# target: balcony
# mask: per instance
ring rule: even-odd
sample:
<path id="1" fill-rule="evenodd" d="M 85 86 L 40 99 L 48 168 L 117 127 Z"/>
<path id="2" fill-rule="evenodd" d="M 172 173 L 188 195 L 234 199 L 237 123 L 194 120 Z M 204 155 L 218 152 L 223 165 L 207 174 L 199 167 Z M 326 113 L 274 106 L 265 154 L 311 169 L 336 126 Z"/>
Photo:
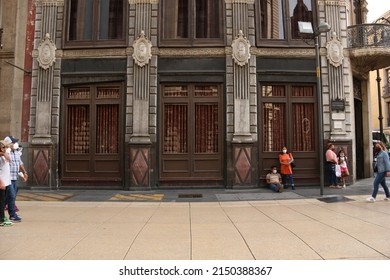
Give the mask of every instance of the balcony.
<path id="1" fill-rule="evenodd" d="M 348 26 L 348 47 L 351 61 L 354 69 L 360 72 L 366 72 L 384 68 L 390 66 L 390 24 L 361 24 L 361 25 Z"/>

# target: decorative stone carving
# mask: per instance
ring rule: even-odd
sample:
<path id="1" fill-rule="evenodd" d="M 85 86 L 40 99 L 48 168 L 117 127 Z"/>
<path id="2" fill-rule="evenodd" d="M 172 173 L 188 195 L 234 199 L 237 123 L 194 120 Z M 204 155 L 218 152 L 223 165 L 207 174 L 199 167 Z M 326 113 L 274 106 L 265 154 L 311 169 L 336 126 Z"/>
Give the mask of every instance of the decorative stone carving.
<path id="1" fill-rule="evenodd" d="M 50 38 L 50 35 L 46 32 L 45 39 L 39 44 L 38 49 L 38 55 L 37 59 L 40 67 L 44 69 L 47 69 L 52 66 L 56 59 L 55 55 L 56 47 L 55 45 Z"/>
<path id="2" fill-rule="evenodd" d="M 254 0 L 225 0 L 225 3 L 228 4 L 242 4 L 240 3 L 245 4 L 254 4 Z"/>
<path id="3" fill-rule="evenodd" d="M 327 53 L 327 57 L 330 63 L 335 67 L 339 67 L 342 63 L 343 57 L 344 59 L 343 52 L 343 47 L 341 43 L 338 39 L 335 32 L 333 32 L 332 35 L 332 40 L 328 41 L 327 46 L 326 44 Z"/>
<path id="4" fill-rule="evenodd" d="M 249 40 L 247 40 L 242 31 L 243 30 L 240 30 L 238 35 L 234 41 L 232 43 L 232 48 L 233 50 L 232 55 L 235 62 L 237 64 L 240 66 L 243 66 L 248 63 L 251 55 L 250 52 L 250 44 Z"/>
<path id="5" fill-rule="evenodd" d="M 129 0 L 129 4 L 158 4 L 159 2 L 159 0 Z"/>
<path id="6" fill-rule="evenodd" d="M 145 34 L 143 30 L 142 30 L 140 35 L 137 40 L 133 43 L 133 47 L 134 51 L 132 56 L 135 61 L 136 64 L 141 67 L 145 66 L 148 63 L 152 56 L 151 49 L 152 45 L 150 41 L 145 37 Z"/>
<path id="7" fill-rule="evenodd" d="M 35 5 L 37 6 L 41 5 L 39 6 L 64 6 L 64 0 L 35 0 Z"/>

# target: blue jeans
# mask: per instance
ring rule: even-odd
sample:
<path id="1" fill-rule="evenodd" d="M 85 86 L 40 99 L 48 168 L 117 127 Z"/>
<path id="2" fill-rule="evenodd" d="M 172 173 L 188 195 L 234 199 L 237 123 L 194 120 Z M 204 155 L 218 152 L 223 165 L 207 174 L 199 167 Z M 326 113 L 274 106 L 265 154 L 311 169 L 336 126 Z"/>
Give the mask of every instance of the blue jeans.
<path id="1" fill-rule="evenodd" d="M 0 223 L 2 223 L 5 217 L 4 213 L 5 203 L 6 191 L 4 190 L 0 190 Z"/>
<path id="2" fill-rule="evenodd" d="M 290 186 L 294 186 L 294 182 L 293 175 L 291 174 L 281 174 L 282 178 L 282 183 L 285 188 L 287 184 L 287 182 L 289 182 Z"/>
<path id="3" fill-rule="evenodd" d="M 273 183 L 275 184 L 268 184 L 268 185 L 273 191 L 278 192 L 278 187 L 281 185 L 277 184 Z"/>
<path id="4" fill-rule="evenodd" d="M 14 217 L 15 215 L 15 207 L 16 195 L 17 191 L 16 180 L 12 180 L 11 183 L 12 184 L 8 186 L 6 190 L 6 203 L 8 206 L 8 212 L 10 217 Z"/>
<path id="5" fill-rule="evenodd" d="M 327 162 L 326 163 L 326 168 L 328 172 L 329 178 L 329 184 L 332 185 L 337 186 L 337 179 L 335 171 L 335 164 Z"/>
<path id="6" fill-rule="evenodd" d="M 373 198 L 376 198 L 378 192 L 379 186 L 381 184 L 385 192 L 387 198 L 390 198 L 390 195 L 389 190 L 386 183 L 386 172 L 379 172 L 381 173 L 377 173 L 376 177 L 375 177 L 373 185 L 374 187 L 372 195 Z"/>

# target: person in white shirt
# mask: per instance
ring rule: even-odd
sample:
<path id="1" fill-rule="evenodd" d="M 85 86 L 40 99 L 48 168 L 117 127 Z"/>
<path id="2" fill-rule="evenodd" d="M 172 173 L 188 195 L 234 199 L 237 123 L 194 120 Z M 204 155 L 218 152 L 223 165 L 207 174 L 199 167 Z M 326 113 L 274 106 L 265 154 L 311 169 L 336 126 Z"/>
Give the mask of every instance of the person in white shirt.
<path id="1" fill-rule="evenodd" d="M 277 192 L 281 192 L 283 191 L 283 187 L 281 183 L 282 181 L 281 175 L 277 172 L 277 167 L 272 165 L 271 172 L 266 175 L 266 180 L 268 187 L 270 187 L 273 191 Z"/>
<path id="2" fill-rule="evenodd" d="M 5 216 L 4 210 L 5 206 L 6 190 L 11 184 L 10 169 L 10 158 L 7 152 L 7 148 L 8 150 L 11 143 L 12 142 L 1 140 L 0 143 L 0 226 L 8 226 L 12 225 L 12 221 L 11 223 Z"/>

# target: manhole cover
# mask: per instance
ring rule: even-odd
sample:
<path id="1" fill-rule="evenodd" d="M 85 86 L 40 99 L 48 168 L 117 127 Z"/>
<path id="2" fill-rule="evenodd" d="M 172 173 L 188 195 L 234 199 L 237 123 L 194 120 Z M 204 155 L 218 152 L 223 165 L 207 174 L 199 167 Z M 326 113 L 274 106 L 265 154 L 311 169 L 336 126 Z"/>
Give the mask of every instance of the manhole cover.
<path id="1" fill-rule="evenodd" d="M 350 199 L 346 197 L 342 196 L 331 196 L 327 197 L 319 198 L 317 199 L 323 202 L 330 203 L 338 202 L 355 201 L 352 199 Z"/>
<path id="2" fill-rule="evenodd" d="M 201 198 L 204 196 L 201 194 L 178 194 L 178 198 Z"/>

